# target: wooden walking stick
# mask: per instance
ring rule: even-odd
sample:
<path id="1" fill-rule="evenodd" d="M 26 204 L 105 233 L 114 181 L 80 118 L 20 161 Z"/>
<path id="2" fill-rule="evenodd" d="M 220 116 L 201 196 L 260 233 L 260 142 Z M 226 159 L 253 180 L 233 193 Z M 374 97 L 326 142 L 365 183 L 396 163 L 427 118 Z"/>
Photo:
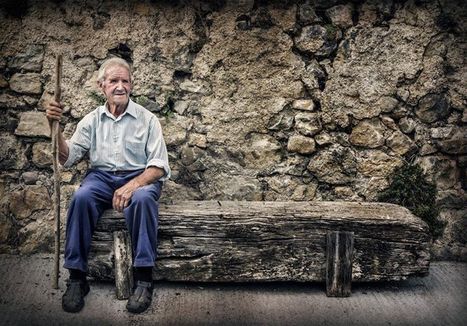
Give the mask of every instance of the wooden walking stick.
<path id="1" fill-rule="evenodd" d="M 58 137 L 60 125 L 58 121 L 53 121 L 52 128 L 52 148 L 53 162 L 54 184 L 54 195 L 53 199 L 55 226 L 55 253 L 53 282 L 52 286 L 54 289 L 58 289 L 60 254 L 60 185 L 59 162 Z M 60 102 L 61 94 L 61 90 L 60 83 L 62 71 L 62 55 L 58 54 L 56 60 L 56 79 L 54 96 L 55 102 Z"/>

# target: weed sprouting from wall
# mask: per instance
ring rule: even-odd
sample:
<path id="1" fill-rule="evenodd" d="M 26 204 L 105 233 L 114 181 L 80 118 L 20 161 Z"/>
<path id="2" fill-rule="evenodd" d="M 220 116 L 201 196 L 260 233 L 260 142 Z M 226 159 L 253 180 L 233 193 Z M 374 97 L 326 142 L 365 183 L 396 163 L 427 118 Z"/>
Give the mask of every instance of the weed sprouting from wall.
<path id="1" fill-rule="evenodd" d="M 427 180 L 420 166 L 413 164 L 406 164 L 396 170 L 391 177 L 391 182 L 390 187 L 378 195 L 378 201 L 387 202 L 397 204 L 405 207 L 412 211 L 412 213 L 424 220 L 429 225 L 430 231 L 435 239 L 442 234 L 446 223 L 438 219 L 439 209 L 436 204 L 436 199 L 437 189 L 435 185 Z"/>

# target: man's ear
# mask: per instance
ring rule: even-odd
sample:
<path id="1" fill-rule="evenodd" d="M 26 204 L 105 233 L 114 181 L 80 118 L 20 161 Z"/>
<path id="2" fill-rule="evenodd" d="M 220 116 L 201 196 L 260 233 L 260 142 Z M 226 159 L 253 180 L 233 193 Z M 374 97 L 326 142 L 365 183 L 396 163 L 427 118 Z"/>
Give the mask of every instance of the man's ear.
<path id="1" fill-rule="evenodd" d="M 102 93 L 104 93 L 103 81 L 102 80 L 98 80 L 96 81 L 97 87 Z"/>

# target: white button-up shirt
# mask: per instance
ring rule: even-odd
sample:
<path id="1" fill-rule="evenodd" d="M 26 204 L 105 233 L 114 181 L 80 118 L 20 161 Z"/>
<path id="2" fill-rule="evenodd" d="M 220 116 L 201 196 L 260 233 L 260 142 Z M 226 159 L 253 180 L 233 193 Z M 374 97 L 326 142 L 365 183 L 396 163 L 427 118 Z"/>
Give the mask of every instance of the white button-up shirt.
<path id="1" fill-rule="evenodd" d="M 116 119 L 108 110 L 106 105 L 100 106 L 85 116 L 78 124 L 76 130 L 71 139 L 67 141 L 69 149 L 69 156 L 63 166 L 68 167 L 79 161 L 88 151 L 90 159 L 90 168 L 108 171 L 131 170 L 143 169 L 153 165 L 164 170 L 165 174 L 160 180 L 165 182 L 170 176 L 170 170 L 167 151 L 160 123 L 155 115 L 143 107 L 130 100 L 124 113 Z"/>

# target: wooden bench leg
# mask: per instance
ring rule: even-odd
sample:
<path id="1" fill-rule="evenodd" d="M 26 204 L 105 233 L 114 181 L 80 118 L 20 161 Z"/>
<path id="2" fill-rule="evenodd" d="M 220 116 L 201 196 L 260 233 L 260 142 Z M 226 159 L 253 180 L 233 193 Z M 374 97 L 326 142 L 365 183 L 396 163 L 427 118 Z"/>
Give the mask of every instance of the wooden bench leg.
<path id="1" fill-rule="evenodd" d="M 326 280 L 326 288 L 327 296 L 336 297 L 347 297 L 351 295 L 352 265 L 354 234 L 353 232 L 346 232 L 336 231 L 327 233 L 327 246 L 326 253 L 327 257 Z"/>
<path id="2" fill-rule="evenodd" d="M 132 263 L 132 255 L 131 240 L 127 231 L 113 231 L 114 249 L 114 253 L 115 263 L 114 268 L 115 272 L 116 292 L 117 299 L 122 300 L 128 299 L 131 294 L 131 291 L 133 286 Z"/>

